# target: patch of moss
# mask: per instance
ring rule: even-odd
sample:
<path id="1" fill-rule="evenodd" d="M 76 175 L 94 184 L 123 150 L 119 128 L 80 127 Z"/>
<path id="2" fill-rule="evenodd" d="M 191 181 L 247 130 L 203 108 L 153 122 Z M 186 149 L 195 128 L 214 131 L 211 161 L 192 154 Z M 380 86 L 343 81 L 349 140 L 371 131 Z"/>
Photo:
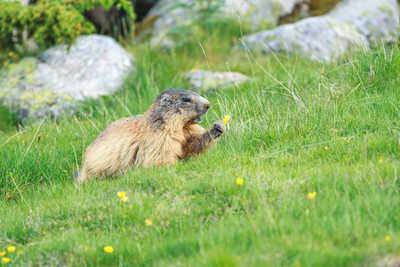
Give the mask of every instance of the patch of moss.
<path id="1" fill-rule="evenodd" d="M 273 5 L 273 9 L 272 9 L 274 13 L 274 16 L 278 17 L 280 13 L 281 15 L 283 8 L 281 3 L 277 2 L 273 2 L 272 5 Z"/>
<path id="2" fill-rule="evenodd" d="M 73 101 L 72 97 L 70 95 L 57 93 L 53 92 L 50 88 L 46 89 L 36 90 L 37 89 L 34 84 L 34 74 L 38 63 L 36 59 L 32 58 L 28 58 L 17 63 L 11 64 L 0 75 L 0 100 L 4 101 L 4 106 L 16 111 L 14 112 L 19 115 L 20 119 L 24 119 L 26 116 L 31 117 L 35 117 L 40 113 L 46 113 L 54 110 L 63 109 L 64 106 L 71 106 Z"/>
<path id="3" fill-rule="evenodd" d="M 38 92 L 25 92 L 20 95 L 18 99 L 21 104 L 26 108 L 31 110 L 31 112 L 36 113 L 39 109 L 43 108 L 50 107 L 60 102 L 64 102 L 67 103 L 72 101 L 73 100 L 71 96 L 62 94 L 58 94 L 50 90 L 42 90 Z"/>
<path id="4" fill-rule="evenodd" d="M 7 68 L 0 77 L 1 81 L 0 86 L 0 97 L 6 93 L 4 89 L 10 89 L 14 88 L 19 87 L 18 84 L 23 81 L 25 83 L 33 83 L 33 73 L 37 67 L 37 63 L 35 59 L 31 58 L 26 59 L 19 61 L 21 62 L 11 64 L 7 66 Z"/>
<path id="5" fill-rule="evenodd" d="M 389 7 L 385 5 L 381 5 L 380 7 L 379 5 L 379 9 L 390 16 L 393 16 L 393 10 Z"/>
<path id="6" fill-rule="evenodd" d="M 276 23 L 274 22 L 272 22 L 266 18 L 263 18 L 261 21 L 261 23 L 260 28 L 263 29 L 271 29 L 275 27 L 276 25 Z"/>

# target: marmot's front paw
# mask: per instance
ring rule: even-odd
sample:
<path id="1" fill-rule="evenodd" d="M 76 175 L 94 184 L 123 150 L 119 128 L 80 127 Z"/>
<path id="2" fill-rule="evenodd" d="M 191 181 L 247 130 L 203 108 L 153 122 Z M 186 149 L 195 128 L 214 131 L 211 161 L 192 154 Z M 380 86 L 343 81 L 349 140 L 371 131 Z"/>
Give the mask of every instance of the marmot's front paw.
<path id="1" fill-rule="evenodd" d="M 224 121 L 219 120 L 215 122 L 211 130 L 210 129 L 210 134 L 211 134 L 213 138 L 217 138 L 221 136 L 224 132 L 225 130 L 225 126 L 223 122 Z"/>

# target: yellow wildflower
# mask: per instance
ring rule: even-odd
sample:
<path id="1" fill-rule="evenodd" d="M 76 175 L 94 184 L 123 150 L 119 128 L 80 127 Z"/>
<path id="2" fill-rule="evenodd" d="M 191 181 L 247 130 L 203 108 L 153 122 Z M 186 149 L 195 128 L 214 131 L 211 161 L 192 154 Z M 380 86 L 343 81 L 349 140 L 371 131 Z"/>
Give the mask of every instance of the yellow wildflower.
<path id="1" fill-rule="evenodd" d="M 10 262 L 10 259 L 6 257 L 3 257 L 2 259 L 2 263 L 6 264 Z"/>
<path id="2" fill-rule="evenodd" d="M 113 253 L 114 251 L 113 247 L 111 246 L 105 246 L 104 248 L 104 252 L 109 253 Z"/>
<path id="3" fill-rule="evenodd" d="M 224 124 L 227 125 L 230 119 L 230 115 L 226 115 L 223 120 Z"/>
<path id="4" fill-rule="evenodd" d="M 2 257 L 6 255 L 6 252 L 5 251 L 1 251 L 0 253 L 0 257 Z"/>
<path id="5" fill-rule="evenodd" d="M 310 200 L 315 198 L 316 196 L 316 192 L 314 191 L 315 192 L 309 193 L 307 195 L 307 199 Z"/>
<path id="6" fill-rule="evenodd" d="M 385 237 L 385 241 L 390 241 L 391 239 L 392 238 L 388 235 L 386 236 Z"/>
<path id="7" fill-rule="evenodd" d="M 378 159 L 378 163 L 383 163 L 384 159 L 383 157 L 379 157 Z"/>
<path id="8" fill-rule="evenodd" d="M 8 246 L 7 249 L 7 251 L 11 253 L 14 252 L 15 252 L 16 248 L 15 246 Z"/>
<path id="9" fill-rule="evenodd" d="M 152 220 L 148 219 L 146 219 L 145 222 L 146 226 L 151 226 L 152 224 Z"/>
<path id="10" fill-rule="evenodd" d="M 128 201 L 128 197 L 126 196 L 126 192 L 122 191 L 123 192 L 117 192 L 118 197 L 122 200 L 121 201 L 125 202 Z"/>
<path id="11" fill-rule="evenodd" d="M 118 197 L 122 199 L 123 198 L 124 198 L 126 194 L 127 193 L 123 191 L 121 192 L 117 192 Z"/>
<path id="12" fill-rule="evenodd" d="M 238 185 L 242 185 L 244 180 L 242 179 L 244 178 L 239 178 L 239 176 L 236 180 L 236 184 Z"/>

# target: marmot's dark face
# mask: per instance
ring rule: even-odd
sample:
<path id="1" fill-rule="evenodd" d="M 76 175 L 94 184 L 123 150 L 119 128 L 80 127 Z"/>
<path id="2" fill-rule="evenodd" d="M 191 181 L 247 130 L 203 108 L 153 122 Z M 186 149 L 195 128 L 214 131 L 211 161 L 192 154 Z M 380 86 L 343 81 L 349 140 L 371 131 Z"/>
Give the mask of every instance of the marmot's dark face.
<path id="1" fill-rule="evenodd" d="M 175 89 L 169 89 L 162 92 L 157 98 L 155 102 L 155 113 L 157 113 L 153 115 L 159 114 L 163 121 L 168 121 L 169 118 L 176 118 L 178 117 L 186 123 L 197 123 L 201 121 L 200 117 L 208 111 L 210 104 L 208 100 L 202 97 L 198 94 L 194 92 L 189 90 Z"/>

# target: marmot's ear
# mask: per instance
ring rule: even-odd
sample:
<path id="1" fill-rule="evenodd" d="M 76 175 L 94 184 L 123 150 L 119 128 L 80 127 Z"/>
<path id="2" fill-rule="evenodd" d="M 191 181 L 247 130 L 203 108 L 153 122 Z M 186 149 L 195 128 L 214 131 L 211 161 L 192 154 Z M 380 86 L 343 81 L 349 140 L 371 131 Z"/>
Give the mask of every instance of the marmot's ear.
<path id="1" fill-rule="evenodd" d="M 162 94 L 160 98 L 160 102 L 162 103 L 166 103 L 170 102 L 172 98 L 171 95 L 167 94 Z"/>

